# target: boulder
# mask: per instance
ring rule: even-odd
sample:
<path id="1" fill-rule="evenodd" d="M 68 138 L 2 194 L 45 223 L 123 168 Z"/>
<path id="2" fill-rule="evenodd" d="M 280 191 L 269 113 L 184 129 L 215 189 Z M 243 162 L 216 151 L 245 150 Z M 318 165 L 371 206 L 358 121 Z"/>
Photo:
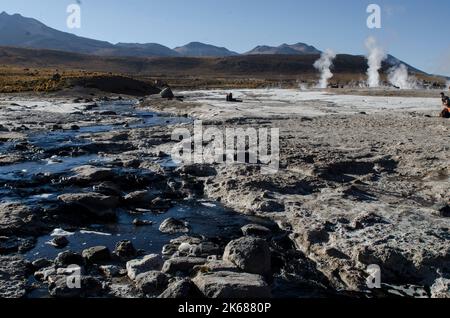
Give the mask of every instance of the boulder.
<path id="1" fill-rule="evenodd" d="M 244 236 L 248 236 L 265 237 L 269 237 L 271 234 L 271 230 L 261 225 L 255 224 L 248 224 L 241 228 L 241 230 Z"/>
<path id="2" fill-rule="evenodd" d="M 252 298 L 271 298 L 271 293 L 270 288 L 261 276 L 255 274 L 231 272 L 223 271 L 224 272 L 201 273 L 194 278 L 193 281 L 202 293 L 205 296 L 209 298 L 237 298 L 241 299 Z"/>
<path id="3" fill-rule="evenodd" d="M 132 206 L 143 207 L 148 207 L 152 204 L 151 203 L 156 197 L 154 194 L 149 191 L 145 190 L 141 191 L 137 191 L 130 193 L 123 198 L 126 205 Z"/>
<path id="4" fill-rule="evenodd" d="M 99 271 L 106 277 L 112 278 L 115 277 L 121 276 L 123 270 L 121 267 L 113 265 L 101 265 L 103 266 L 99 266 Z"/>
<path id="5" fill-rule="evenodd" d="M 136 286 L 138 290 L 145 294 L 157 294 L 166 289 L 169 281 L 167 276 L 163 273 L 158 271 L 150 271 L 139 275 L 135 278 Z"/>
<path id="6" fill-rule="evenodd" d="M 190 231 L 188 222 L 186 222 L 172 218 L 168 218 L 162 222 L 159 228 L 159 230 L 163 233 L 173 234 L 176 233 L 187 233 Z"/>
<path id="7" fill-rule="evenodd" d="M 176 281 L 170 284 L 168 287 L 158 298 L 169 299 L 196 299 L 204 297 L 198 288 L 190 279 L 186 278 L 186 279 Z"/>
<path id="8" fill-rule="evenodd" d="M 80 277 L 80 288 L 73 287 L 68 283 L 70 278 L 64 275 L 60 275 L 55 278 L 49 285 L 49 293 L 52 297 L 59 298 L 67 298 L 90 297 L 95 297 L 100 295 L 102 291 L 102 283 L 94 277 L 86 276 Z"/>
<path id="9" fill-rule="evenodd" d="M 202 258 L 188 257 L 173 257 L 165 262 L 162 269 L 163 272 L 169 274 L 175 274 L 179 272 L 186 273 L 187 273 L 191 272 L 194 267 L 200 265 L 202 265 L 206 263 L 206 259 Z"/>
<path id="10" fill-rule="evenodd" d="M 83 266 L 84 264 L 84 260 L 81 254 L 75 253 L 71 251 L 65 251 L 63 252 L 58 254 L 58 256 L 56 257 L 54 262 L 56 266 L 61 267 L 65 267 L 71 265 L 76 265 Z"/>
<path id="11" fill-rule="evenodd" d="M 25 206 L 18 203 L 2 203 L 0 206 L 0 235 L 17 235 L 21 232 L 29 232 L 28 230 L 32 226 L 33 218 L 34 214 L 31 208 Z"/>
<path id="12" fill-rule="evenodd" d="M 39 270 L 50 266 L 54 263 L 52 261 L 45 258 L 41 258 L 32 262 L 32 265 L 35 270 Z"/>
<path id="13" fill-rule="evenodd" d="M 123 259 L 129 259 L 134 258 L 137 254 L 137 252 L 134 246 L 131 241 L 127 240 L 124 240 L 117 243 L 114 252 L 116 255 Z"/>
<path id="14" fill-rule="evenodd" d="M 263 275 L 268 274 L 271 270 L 271 253 L 267 242 L 263 239 L 251 237 L 244 237 L 239 239 L 231 241 L 226 247 L 223 256 L 223 260 L 234 264 L 243 271 L 250 273 Z"/>
<path id="15" fill-rule="evenodd" d="M 82 255 L 86 262 L 87 263 L 91 264 L 95 264 L 105 262 L 110 260 L 111 256 L 110 252 L 108 248 L 104 246 L 95 246 L 97 247 L 93 247 L 83 250 Z"/>
<path id="16" fill-rule="evenodd" d="M 59 195 L 58 199 L 63 202 L 67 205 L 73 207 L 78 207 L 95 216 L 100 218 L 111 217 L 115 216 L 115 208 L 118 206 L 119 202 L 118 198 L 113 196 L 107 196 L 97 193 L 68 193 L 68 194 Z"/>
<path id="17" fill-rule="evenodd" d="M 161 256 L 156 254 L 152 254 L 146 256 L 141 259 L 131 260 L 126 265 L 128 277 L 133 280 L 140 274 L 147 272 L 156 270 L 160 270 L 163 264 Z"/>
<path id="18" fill-rule="evenodd" d="M 64 236 L 56 236 L 58 237 L 54 237 L 51 241 L 50 244 L 57 248 L 59 248 L 61 249 L 66 247 L 69 243 L 68 239 Z"/>
<path id="19" fill-rule="evenodd" d="M 166 98 L 171 99 L 175 97 L 170 87 L 168 87 L 164 88 L 160 93 L 160 95 L 162 98 Z"/>

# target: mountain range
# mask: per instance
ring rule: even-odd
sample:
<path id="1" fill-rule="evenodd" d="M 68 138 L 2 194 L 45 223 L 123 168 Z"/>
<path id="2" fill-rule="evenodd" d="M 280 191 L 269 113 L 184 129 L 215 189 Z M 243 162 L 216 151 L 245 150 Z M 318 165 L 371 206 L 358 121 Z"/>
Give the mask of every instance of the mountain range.
<path id="1" fill-rule="evenodd" d="M 60 31 L 49 27 L 35 19 L 24 17 L 19 14 L 10 15 L 3 11 L 0 15 L 0 46 L 61 51 L 101 56 L 134 57 L 225 57 L 267 55 L 290 55 L 294 56 L 317 55 L 322 52 L 313 46 L 303 43 L 291 44 L 283 44 L 277 47 L 264 45 L 258 46 L 248 52 L 241 54 L 231 51 L 224 47 L 219 47 L 198 42 L 193 42 L 173 49 L 157 43 L 120 43 L 114 44 L 104 41 L 91 39 Z M 420 71 L 390 55 L 385 63 L 392 66 L 404 63 L 415 73 Z"/>
<path id="2" fill-rule="evenodd" d="M 51 28 L 42 23 L 36 19 L 24 17 L 19 14 L 10 15 L 3 11 L 0 15 L 0 46 L 9 46 L 27 48 L 59 50 L 71 52 L 103 56 L 157 57 L 219 57 L 236 56 L 240 54 L 224 48 L 198 42 L 192 42 L 174 49 L 155 43 L 147 43 L 143 44 L 135 43 L 120 43 L 114 44 L 104 41 L 95 40 L 78 36 Z M 319 53 L 321 52 L 304 44 L 298 44 L 290 46 L 285 44 L 277 48 L 265 46 L 259 46 L 247 54 L 292 54 L 297 55 L 304 54 Z"/>

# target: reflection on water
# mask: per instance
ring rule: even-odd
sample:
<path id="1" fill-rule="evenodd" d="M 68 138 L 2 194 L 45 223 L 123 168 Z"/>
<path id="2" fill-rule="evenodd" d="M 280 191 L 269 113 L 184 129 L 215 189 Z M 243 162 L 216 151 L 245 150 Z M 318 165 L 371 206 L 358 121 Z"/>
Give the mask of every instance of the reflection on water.
<path id="1" fill-rule="evenodd" d="M 240 228 L 248 223 L 263 222 L 259 219 L 238 214 L 226 208 L 216 202 L 187 202 L 170 209 L 167 213 L 159 214 L 149 212 L 144 214 L 132 214 L 122 210 L 118 212 L 118 222 L 107 224 L 93 224 L 83 229 L 76 231 L 66 231 L 62 229 L 57 229 L 52 233 L 39 238 L 35 248 L 25 254 L 26 259 L 34 260 L 40 258 L 55 258 L 60 251 L 47 243 L 52 240 L 54 235 L 64 235 L 69 239 L 69 244 L 64 250 L 68 249 L 79 252 L 86 248 L 94 246 L 106 246 L 113 250 L 117 242 L 124 240 L 131 240 L 136 248 L 144 250 L 148 253 L 161 253 L 162 247 L 172 239 L 180 236 L 183 234 L 164 234 L 159 231 L 159 225 L 167 218 L 171 217 L 189 222 L 191 230 L 188 235 L 200 235 L 208 238 L 225 237 L 230 238 L 240 236 Z M 142 226 L 135 226 L 132 221 L 136 218 L 140 220 L 153 221 L 154 225 Z"/>

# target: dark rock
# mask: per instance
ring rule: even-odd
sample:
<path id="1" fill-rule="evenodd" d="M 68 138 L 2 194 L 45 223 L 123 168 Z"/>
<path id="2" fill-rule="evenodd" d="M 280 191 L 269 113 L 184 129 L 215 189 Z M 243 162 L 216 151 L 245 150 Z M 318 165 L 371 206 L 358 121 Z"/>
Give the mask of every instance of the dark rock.
<path id="1" fill-rule="evenodd" d="M 93 190 L 94 192 L 102 194 L 108 196 L 120 197 L 122 194 L 122 192 L 120 188 L 116 183 L 109 181 L 105 181 L 100 183 L 93 186 Z"/>
<path id="2" fill-rule="evenodd" d="M 53 238 L 51 242 L 50 243 L 57 248 L 65 248 L 69 243 L 68 239 L 64 236 L 58 236 L 54 238 Z"/>
<path id="3" fill-rule="evenodd" d="M 115 248 L 114 253 L 121 258 L 126 259 L 130 259 L 136 256 L 137 252 L 131 241 L 127 240 L 125 240 L 117 243 Z"/>
<path id="4" fill-rule="evenodd" d="M 450 217 L 450 205 L 448 204 L 444 204 L 446 205 L 443 205 L 438 209 L 439 213 L 440 216 L 443 217 L 447 218 Z"/>
<path id="5" fill-rule="evenodd" d="M 208 177 L 217 175 L 217 172 L 215 168 L 210 165 L 206 164 L 194 164 L 190 165 L 185 165 L 177 169 L 177 173 L 178 172 L 182 174 L 186 174 L 197 177 Z"/>
<path id="6" fill-rule="evenodd" d="M 187 233 L 190 231 L 188 222 L 183 221 L 172 218 L 167 218 L 169 219 L 164 220 L 160 226 L 159 229 L 162 233 L 167 233 L 171 234 L 178 233 Z"/>
<path id="7" fill-rule="evenodd" d="M 124 197 L 124 201 L 126 205 L 144 207 L 150 207 L 151 203 L 155 199 L 155 195 L 149 191 L 145 190 L 141 191 L 138 191 L 130 193 Z"/>
<path id="8" fill-rule="evenodd" d="M 154 222 L 153 221 L 145 220 L 134 219 L 133 221 L 133 225 L 138 226 L 138 227 L 141 226 L 150 226 L 154 224 Z"/>
<path id="9" fill-rule="evenodd" d="M 123 272 L 127 273 L 122 268 L 114 265 L 102 265 L 104 266 L 99 266 L 99 271 L 105 276 L 111 278 L 121 276 L 122 272 Z"/>
<path id="10" fill-rule="evenodd" d="M 245 236 L 252 236 L 263 237 L 267 237 L 271 235 L 271 230 L 261 225 L 255 224 L 248 224 L 241 228 L 241 230 Z"/>
<path id="11" fill-rule="evenodd" d="M 79 207 L 96 217 L 103 218 L 111 218 L 116 216 L 115 209 L 118 205 L 119 201 L 117 197 L 110 196 L 106 196 L 98 193 L 68 193 L 68 194 L 59 195 L 58 199 L 65 203 L 67 205 L 73 207 Z"/>
<path id="12" fill-rule="evenodd" d="M 224 260 L 232 263 L 244 271 L 249 273 L 265 275 L 271 271 L 271 253 L 267 242 L 262 239 L 250 237 L 245 237 L 232 241 L 226 246 L 223 258 Z"/>
<path id="13" fill-rule="evenodd" d="M 106 168 L 101 168 L 89 165 L 84 166 L 80 166 L 71 170 L 76 174 L 71 178 L 72 181 L 90 183 L 95 182 L 106 181 L 111 179 L 114 177 L 114 173 L 112 169 Z"/>
<path id="14" fill-rule="evenodd" d="M 161 293 L 161 291 L 165 290 L 168 284 L 168 278 L 165 274 L 158 271 L 151 271 L 138 275 L 135 280 L 136 282 L 136 286 L 142 293 L 147 294 L 156 294 Z"/>
<path id="15" fill-rule="evenodd" d="M 151 205 L 152 209 L 159 210 L 166 210 L 172 207 L 172 205 L 171 200 L 167 199 L 163 199 L 159 197 L 151 201 Z"/>
<path id="16" fill-rule="evenodd" d="M 157 298 L 172 299 L 196 299 L 204 297 L 198 288 L 191 280 L 186 278 L 182 280 L 177 281 L 169 285 L 168 288 Z"/>
<path id="17" fill-rule="evenodd" d="M 110 260 L 111 256 L 110 252 L 108 248 L 104 246 L 95 246 L 97 247 L 93 247 L 83 250 L 82 255 L 86 262 L 87 263 L 91 264 L 95 264 L 105 262 Z"/>
<path id="18" fill-rule="evenodd" d="M 222 271 L 224 272 L 201 273 L 196 276 L 193 281 L 204 295 L 209 298 L 248 299 L 251 298 L 271 298 L 271 293 L 270 288 L 261 276 L 253 274 L 245 273 L 230 272 Z"/>
<path id="19" fill-rule="evenodd" d="M 160 96 L 163 98 L 171 99 L 175 97 L 171 89 L 172 88 L 167 87 L 165 88 L 160 92 Z"/>
<path id="20" fill-rule="evenodd" d="M 39 230 L 39 226 L 35 223 L 36 214 L 31 208 L 18 203 L 4 203 L 0 205 L 0 235 L 12 236 L 17 235 L 20 233 L 28 233 L 35 234 Z"/>
<path id="21" fill-rule="evenodd" d="M 32 266 L 37 270 L 39 270 L 50 266 L 54 263 L 52 261 L 44 258 L 40 258 L 32 262 Z"/>
<path id="22" fill-rule="evenodd" d="M 117 113 L 113 111 L 102 111 L 98 113 L 100 114 L 98 115 L 107 116 L 117 116 Z"/>
<path id="23" fill-rule="evenodd" d="M 66 267 L 72 265 L 76 265 L 83 266 L 84 264 L 84 260 L 81 254 L 75 253 L 71 251 L 64 251 L 66 252 L 59 253 L 54 262 L 56 266 L 61 267 Z"/>
<path id="24" fill-rule="evenodd" d="M 102 283 L 94 277 L 86 276 L 80 277 L 80 288 L 71 288 L 70 284 L 68 284 L 68 276 L 58 276 L 53 282 L 49 284 L 49 292 L 52 297 L 59 298 L 67 298 L 90 297 L 95 297 L 100 295 L 102 291 Z"/>

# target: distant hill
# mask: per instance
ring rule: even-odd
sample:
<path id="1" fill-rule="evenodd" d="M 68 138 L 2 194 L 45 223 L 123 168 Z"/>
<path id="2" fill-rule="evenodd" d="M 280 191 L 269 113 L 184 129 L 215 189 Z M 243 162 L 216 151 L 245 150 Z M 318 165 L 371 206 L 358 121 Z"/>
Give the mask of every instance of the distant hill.
<path id="1" fill-rule="evenodd" d="M 160 56 L 168 56 L 166 57 L 175 56 L 180 56 L 177 52 L 165 46 L 155 43 L 148 43 L 144 44 L 134 43 L 119 43 L 114 46 L 114 49 L 110 50 L 106 49 L 106 50 L 96 52 L 97 55 L 124 56 L 135 56 L 139 57 Z"/>
<path id="2" fill-rule="evenodd" d="M 259 76 L 280 76 L 284 75 L 295 76 L 301 76 L 305 74 L 317 74 L 317 70 L 313 66 L 314 62 L 319 58 L 320 54 L 298 55 L 243 55 L 211 58 L 185 57 L 120 57 L 88 55 L 50 50 L 45 50 L 5 47 L 0 47 L 0 65 L 12 65 L 27 68 L 39 67 L 65 69 L 72 69 L 142 75 L 166 75 L 170 74 L 195 75 L 211 74 L 216 75 Z M 367 70 L 367 62 L 364 56 L 359 56 L 339 54 L 334 61 L 333 73 L 354 74 L 358 76 L 364 76 Z M 382 71 L 386 71 L 392 66 L 384 63 Z"/>
<path id="3" fill-rule="evenodd" d="M 14 46 L 34 48 L 60 50 L 80 53 L 95 54 L 98 50 L 113 49 L 115 46 L 107 42 L 94 40 L 81 37 L 68 33 L 59 31 L 48 27 L 42 23 L 32 18 L 26 18 L 18 14 L 10 15 L 4 12 L 0 14 L 0 45 L 5 46 Z"/>
<path id="4" fill-rule="evenodd" d="M 178 47 L 174 49 L 178 54 L 182 56 L 193 57 L 216 57 L 235 56 L 240 54 L 231 51 L 223 47 L 219 47 L 211 45 L 198 42 L 192 42 L 184 46 Z"/>
<path id="5" fill-rule="evenodd" d="M 246 55 L 271 55 L 275 54 L 288 55 L 294 55 L 317 54 L 321 54 L 321 51 L 312 46 L 302 43 L 292 44 L 294 45 L 283 44 L 277 47 L 269 46 L 264 45 L 255 47 L 254 49 L 244 54 Z"/>

